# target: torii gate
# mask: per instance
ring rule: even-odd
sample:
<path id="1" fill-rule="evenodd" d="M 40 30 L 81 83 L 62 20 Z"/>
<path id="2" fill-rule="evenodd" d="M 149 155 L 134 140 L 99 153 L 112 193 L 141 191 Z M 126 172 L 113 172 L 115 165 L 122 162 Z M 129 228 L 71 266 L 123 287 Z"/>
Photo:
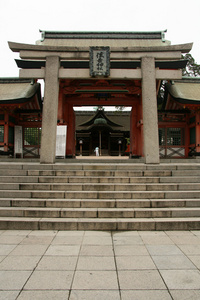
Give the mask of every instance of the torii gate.
<path id="1" fill-rule="evenodd" d="M 40 163 L 50 164 L 55 163 L 56 135 L 58 105 L 59 83 L 59 79 L 91 79 L 89 68 L 79 68 L 81 62 L 90 61 L 90 47 L 74 47 L 58 46 L 36 45 L 24 44 L 9 42 L 10 49 L 14 52 L 19 52 L 20 57 L 26 61 L 22 61 L 23 68 L 19 71 L 19 78 L 26 78 L 45 79 L 45 84 L 44 103 L 43 107 L 42 128 Z M 125 61 L 130 63 L 139 62 L 139 67 L 135 68 L 126 68 L 120 69 L 110 68 L 109 79 L 118 79 L 141 80 L 142 84 L 143 129 L 144 155 L 146 164 L 159 164 L 159 151 L 158 128 L 157 105 L 156 80 L 167 80 L 182 79 L 182 70 L 181 57 L 182 53 L 188 53 L 192 47 L 192 43 L 187 44 L 159 46 L 139 47 L 110 47 L 110 61 L 114 60 L 115 62 Z M 75 62 L 70 68 L 64 67 L 61 62 L 74 61 L 80 62 L 78 66 Z M 98 39 L 102 39 L 102 32 Z"/>

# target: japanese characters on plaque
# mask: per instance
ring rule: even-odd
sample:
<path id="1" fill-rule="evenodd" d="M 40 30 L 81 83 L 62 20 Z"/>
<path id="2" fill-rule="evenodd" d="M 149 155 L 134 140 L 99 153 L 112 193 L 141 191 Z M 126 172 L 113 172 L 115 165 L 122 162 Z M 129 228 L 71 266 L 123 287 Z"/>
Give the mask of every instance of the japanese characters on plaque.
<path id="1" fill-rule="evenodd" d="M 90 76 L 94 77 L 99 76 L 104 76 L 106 77 L 110 75 L 110 48 L 108 47 L 90 47 Z"/>

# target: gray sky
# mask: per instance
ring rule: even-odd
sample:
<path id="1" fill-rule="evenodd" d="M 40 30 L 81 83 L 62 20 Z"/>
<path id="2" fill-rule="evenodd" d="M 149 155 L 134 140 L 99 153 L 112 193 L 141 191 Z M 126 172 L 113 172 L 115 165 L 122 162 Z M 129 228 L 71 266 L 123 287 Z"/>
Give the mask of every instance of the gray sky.
<path id="1" fill-rule="evenodd" d="M 0 0 L 0 77 L 14 77 L 18 76 L 18 69 L 14 62 L 14 58 L 18 58 L 18 53 L 12 53 L 8 46 L 7 41 L 34 44 L 41 36 L 39 29 L 46 30 L 69 31 L 158 31 L 167 29 L 166 39 L 171 41 L 172 44 L 190 43 L 194 43 L 191 53 L 199 65 L 200 63 L 200 24 L 199 20 L 200 8 L 200 0 L 192 0 L 188 1 L 178 0 L 170 0 L 166 1 L 156 0 L 122 0 L 78 0 L 74 1 L 70 0 L 58 0 L 54 1 L 40 0 L 29 1 L 25 0 Z"/>

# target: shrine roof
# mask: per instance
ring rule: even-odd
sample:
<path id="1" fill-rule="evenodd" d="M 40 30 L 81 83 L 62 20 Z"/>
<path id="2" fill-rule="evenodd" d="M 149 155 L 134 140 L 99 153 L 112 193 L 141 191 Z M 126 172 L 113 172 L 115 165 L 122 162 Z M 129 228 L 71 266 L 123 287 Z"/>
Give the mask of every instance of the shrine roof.
<path id="1" fill-rule="evenodd" d="M 140 47 L 159 46 L 170 45 L 172 42 L 165 40 L 165 34 L 166 30 L 160 31 L 50 31 L 40 30 L 41 34 L 41 39 L 35 43 L 39 45 L 52 46 L 67 46 L 80 47 L 99 46 L 122 47 Z"/>
<path id="2" fill-rule="evenodd" d="M 40 30 L 42 37 L 43 41 L 45 39 L 99 39 L 160 39 L 164 41 L 165 39 L 165 34 L 166 30 L 162 31 L 134 31 L 132 32 L 128 31 L 124 32 L 120 31 L 119 32 L 113 31 L 64 31 L 48 31 Z"/>
<path id="3" fill-rule="evenodd" d="M 41 105 L 40 83 L 35 83 L 32 79 L 28 79 L 8 78 L 0 78 L 0 104 L 7 104 L 22 103 L 26 102 L 30 100 L 37 94 L 37 97 Z"/>
<path id="4" fill-rule="evenodd" d="M 184 79 L 180 80 L 173 81 L 167 84 L 167 89 L 170 95 L 177 101 L 181 103 L 196 104 L 200 104 L 200 78 L 182 78 Z"/>
<path id="5" fill-rule="evenodd" d="M 103 114 L 107 121 L 109 126 L 113 127 L 113 129 L 121 131 L 129 131 L 130 129 L 130 112 L 124 111 L 120 112 L 114 111 L 104 111 Z M 77 111 L 75 112 L 76 116 L 76 129 L 79 130 L 84 130 L 88 129 L 88 125 L 89 125 L 93 124 L 95 120 L 98 116 L 97 112 L 85 111 Z M 89 124 L 86 123 L 90 122 L 89 123 Z"/>

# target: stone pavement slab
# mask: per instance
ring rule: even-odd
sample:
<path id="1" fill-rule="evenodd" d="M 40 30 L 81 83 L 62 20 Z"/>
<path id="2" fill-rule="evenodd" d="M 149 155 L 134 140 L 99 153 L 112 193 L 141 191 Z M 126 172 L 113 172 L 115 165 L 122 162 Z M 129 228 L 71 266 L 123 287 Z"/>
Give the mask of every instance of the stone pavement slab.
<path id="1" fill-rule="evenodd" d="M 155 290 L 153 289 L 159 290 L 159 289 L 163 290 L 167 289 L 158 271 L 156 270 L 140 270 L 122 271 L 118 270 L 120 289 L 125 290 L 125 289 L 130 290 L 128 289 L 140 290 L 144 289 L 145 290 Z"/>
<path id="2" fill-rule="evenodd" d="M 19 244 L 21 245 L 17 245 L 13 251 L 12 250 L 11 255 L 15 255 L 22 256 L 22 255 L 27 256 L 33 255 L 34 256 L 43 255 L 46 251 L 48 247 L 48 244 L 44 245 L 40 245 L 36 244 L 27 245 Z"/>
<path id="3" fill-rule="evenodd" d="M 5 244 L 9 245 L 9 244 L 13 245 L 11 244 L 20 244 L 25 238 L 25 236 L 18 236 L 20 235 L 16 236 L 13 235 L 9 236 L 1 235 L 0 238 L 0 245 Z"/>
<path id="4" fill-rule="evenodd" d="M 115 271 L 76 271 L 73 284 L 71 289 L 80 290 L 117 290 L 118 288 L 117 276 Z"/>
<path id="5" fill-rule="evenodd" d="M 169 255 L 170 256 L 165 255 L 167 256 L 153 256 L 152 258 L 154 262 L 159 270 L 168 270 L 172 269 L 175 270 L 182 269 L 180 270 L 196 269 L 195 265 L 191 262 L 191 260 L 184 255 L 173 255 L 175 256 Z"/>
<path id="6" fill-rule="evenodd" d="M 74 271 L 76 267 L 78 257 L 76 256 L 57 256 L 53 255 L 51 256 L 43 256 L 38 265 L 37 266 L 36 270 L 58 270 Z"/>
<path id="7" fill-rule="evenodd" d="M 40 231 L 0 230 L 0 299 L 15 300 L 39 300 L 43 299 L 74 300 L 128 300 L 132 299 L 137 300 L 200 300 L 200 231 L 154 231 L 150 232 L 144 231 L 113 232 L 79 231 L 62 231 L 50 230 Z"/>
<path id="8" fill-rule="evenodd" d="M 20 300 L 27 300 L 31 299 L 38 300 L 54 300 L 52 299 L 59 300 L 64 300 L 68 299 L 69 293 L 69 291 L 68 290 L 62 291 L 64 290 L 58 291 L 41 291 L 35 290 L 37 291 L 22 291 L 22 292 L 17 299 Z"/>
<path id="9" fill-rule="evenodd" d="M 110 270 L 114 270 L 116 269 L 114 257 L 98 256 L 80 256 L 78 262 L 77 266 L 77 270 L 103 270 L 107 271 Z"/>
<path id="10" fill-rule="evenodd" d="M 66 290 L 70 288 L 72 281 L 73 276 L 73 272 L 71 271 L 53 271 L 49 270 L 47 271 L 35 270 L 24 287 L 25 290 Z"/>
<path id="11" fill-rule="evenodd" d="M 200 271 L 198 270 L 160 270 L 160 272 L 163 278 L 169 289 L 180 289 L 182 290 L 187 289 L 185 290 L 194 289 L 200 289 Z"/>
<path id="12" fill-rule="evenodd" d="M 148 245 L 146 246 L 151 256 L 152 255 L 162 255 L 160 256 L 167 255 L 181 255 L 182 253 L 180 249 L 175 245 Z"/>
<path id="13" fill-rule="evenodd" d="M 52 245 L 80 245 L 82 242 L 82 238 L 83 240 L 82 236 L 78 237 L 80 236 L 56 236 L 52 242 Z"/>
<path id="14" fill-rule="evenodd" d="M 115 251 L 115 255 L 118 256 L 128 256 L 149 255 L 149 254 L 145 246 L 143 245 L 128 245 L 130 246 L 122 245 L 118 246 L 118 245 L 114 247 Z"/>
<path id="15" fill-rule="evenodd" d="M 200 244 L 191 245 L 188 243 L 187 243 L 183 245 L 179 245 L 180 250 L 187 255 L 200 255 Z"/>
<path id="16" fill-rule="evenodd" d="M 103 246 L 104 245 L 98 246 L 88 245 L 84 245 L 81 247 L 80 254 L 80 255 L 87 256 L 113 256 L 113 248 L 110 244 L 110 246 L 107 245 Z"/>
<path id="17" fill-rule="evenodd" d="M 22 289 L 24 285 L 30 276 L 31 275 L 31 271 L 0 271 L 0 290 L 18 290 Z"/>
<path id="18" fill-rule="evenodd" d="M 0 300 L 6 300 L 4 299 L 9 300 L 17 299 L 18 294 L 19 296 L 20 290 L 15 290 L 17 291 L 1 291 L 0 294 Z"/>
<path id="19" fill-rule="evenodd" d="M 62 255 L 65 256 L 69 255 L 70 256 L 74 256 L 78 255 L 80 249 L 80 245 L 51 245 L 46 252 L 45 255 L 50 255 L 50 256 L 54 255 L 58 255 L 58 256 Z"/>
<path id="20" fill-rule="evenodd" d="M 188 257 L 191 261 L 196 267 L 196 268 L 200 269 L 200 255 L 194 255 L 190 256 L 190 254 Z"/>
<path id="21" fill-rule="evenodd" d="M 69 300 L 105 300 L 120 300 L 120 295 L 118 290 L 111 290 L 113 291 L 105 290 L 96 290 L 92 291 L 88 290 L 86 291 L 82 290 L 82 291 L 77 290 L 73 290 L 70 296 Z"/>
<path id="22" fill-rule="evenodd" d="M 117 269 L 120 270 L 150 270 L 156 269 L 156 267 L 151 257 L 149 256 L 118 256 L 116 257 Z"/>
<path id="23" fill-rule="evenodd" d="M 132 300 L 130 299 L 139 300 L 170 300 L 172 299 L 168 291 L 164 290 L 154 290 L 156 291 L 148 290 L 138 290 L 140 291 L 134 290 L 122 290 L 121 292 L 122 300 Z M 182 299 L 181 297 L 179 300 Z"/>
<path id="24" fill-rule="evenodd" d="M 6 244 L 2 244 L 0 247 L 0 255 L 2 256 L 3 255 L 7 255 L 13 251 L 14 248 L 15 250 L 16 245 L 14 244 L 15 245 Z"/>
<path id="25" fill-rule="evenodd" d="M 173 298 L 173 300 L 199 300 L 200 298 L 200 291 L 198 290 L 171 290 L 171 294 Z"/>
<path id="26" fill-rule="evenodd" d="M 0 270 L 5 270 L 10 271 L 8 270 L 22 271 L 27 270 L 25 271 L 31 270 L 29 271 L 34 270 L 38 263 L 40 259 L 40 256 L 12 256 L 10 255 L 5 258 L 0 265 Z"/>

